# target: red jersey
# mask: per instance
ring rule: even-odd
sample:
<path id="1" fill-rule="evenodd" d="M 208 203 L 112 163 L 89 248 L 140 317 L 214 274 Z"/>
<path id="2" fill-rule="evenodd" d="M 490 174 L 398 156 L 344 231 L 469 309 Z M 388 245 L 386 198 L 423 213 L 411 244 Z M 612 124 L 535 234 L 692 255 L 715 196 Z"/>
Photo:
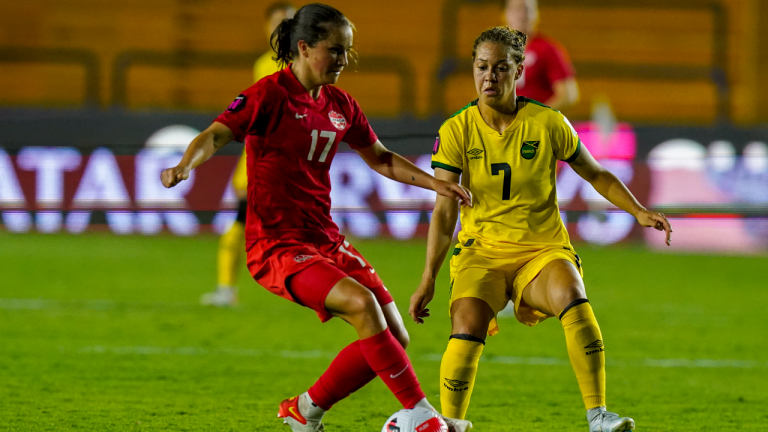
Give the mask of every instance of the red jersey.
<path id="1" fill-rule="evenodd" d="M 330 182 L 329 169 L 338 147 L 338 143 L 343 140 L 353 148 L 365 148 L 378 140 L 356 101 L 344 91 L 329 85 L 323 86 L 317 100 L 313 99 L 288 67 L 259 81 L 242 93 L 216 120 L 231 129 L 237 141 L 245 141 L 247 162 L 248 185 L 247 190 L 246 246 L 248 250 L 260 239 L 292 239 L 318 244 L 336 242 L 341 239 L 338 228 L 331 218 Z"/>
<path id="2" fill-rule="evenodd" d="M 522 77 L 516 82 L 517 94 L 540 102 L 545 103 L 554 95 L 553 87 L 554 83 L 563 79 L 573 77 L 575 73 L 573 66 L 564 49 L 554 40 L 536 34 L 528 40 L 525 50 L 524 71 Z"/>

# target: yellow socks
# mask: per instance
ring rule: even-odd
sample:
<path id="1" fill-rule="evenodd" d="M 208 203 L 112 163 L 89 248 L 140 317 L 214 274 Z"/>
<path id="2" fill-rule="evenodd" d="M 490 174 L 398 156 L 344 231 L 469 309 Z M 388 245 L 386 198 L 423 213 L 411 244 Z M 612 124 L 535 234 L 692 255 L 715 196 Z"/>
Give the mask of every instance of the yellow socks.
<path id="1" fill-rule="evenodd" d="M 218 264 L 218 280 L 217 282 L 219 286 L 235 287 L 237 281 L 237 277 L 240 271 L 241 258 L 244 254 L 244 241 L 244 224 L 236 220 L 230 229 L 220 237 L 217 262 Z"/>
<path id="2" fill-rule="evenodd" d="M 564 330 L 568 354 L 580 388 L 585 405 L 588 410 L 596 407 L 605 406 L 605 360 L 602 336 L 597 322 L 588 300 L 580 299 L 573 302 L 562 311 L 559 317 Z"/>
<path id="3" fill-rule="evenodd" d="M 450 335 L 448 346 L 443 356 L 440 371 L 440 397 L 442 412 L 444 416 L 457 419 L 464 419 L 468 407 L 475 382 L 479 360 L 483 350 L 484 344 L 483 340 L 474 336 L 466 334 Z"/>

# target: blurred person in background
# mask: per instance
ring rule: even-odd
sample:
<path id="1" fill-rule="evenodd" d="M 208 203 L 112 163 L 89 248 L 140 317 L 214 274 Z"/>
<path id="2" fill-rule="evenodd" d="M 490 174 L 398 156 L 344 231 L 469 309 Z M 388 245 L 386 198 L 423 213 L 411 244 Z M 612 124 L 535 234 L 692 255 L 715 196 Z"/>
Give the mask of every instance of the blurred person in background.
<path id="1" fill-rule="evenodd" d="M 217 290 L 202 294 L 200 304 L 222 307 L 233 306 L 237 304 L 239 299 L 237 284 L 238 277 L 245 254 L 245 240 L 244 236 L 247 202 L 247 189 L 246 156 L 244 148 L 241 157 L 238 162 L 232 181 L 233 188 L 238 199 L 238 207 L 236 219 L 228 231 L 220 237 L 217 260 Z M 292 18 L 297 10 L 290 2 L 278 2 L 270 4 L 266 11 L 265 31 L 268 39 L 283 19 Z M 257 59 L 254 65 L 254 83 L 267 76 L 279 71 L 278 65 L 274 58 L 275 52 L 271 48 Z"/>
<path id="2" fill-rule="evenodd" d="M 505 0 L 504 16 L 508 27 L 521 31 L 527 35 L 528 41 L 525 50 L 524 72 L 517 84 L 517 94 L 540 102 L 548 106 L 561 111 L 575 104 L 579 98 L 579 91 L 575 76 L 575 71 L 566 51 L 557 41 L 543 35 L 537 31 L 539 15 L 537 0 Z"/>
<path id="3" fill-rule="evenodd" d="M 352 49 L 354 26 L 341 12 L 330 6 L 315 3 L 304 6 L 290 19 L 284 19 L 271 35 L 271 43 L 280 64 L 286 67 L 249 87 L 204 131 L 193 139 L 177 166 L 163 171 L 161 177 L 164 187 L 171 187 L 188 178 L 190 171 L 206 161 L 220 148 L 232 140 L 245 141 L 248 179 L 247 223 L 245 231 L 248 267 L 254 279 L 263 287 L 274 294 L 315 311 L 323 323 L 337 316 L 354 327 L 359 338 L 341 350 L 315 384 L 302 394 L 283 400 L 279 406 L 278 416 L 296 432 L 324 431 L 322 417 L 331 407 L 378 376 L 406 409 L 417 407 L 434 410 L 425 397 L 405 350 L 409 337 L 393 299 L 374 269 L 340 232 L 330 215 L 330 167 L 341 141 L 347 142 L 375 172 L 395 181 L 428 189 L 470 205 L 471 199 L 466 190 L 455 182 L 437 180 L 401 156 L 386 149 L 373 131 L 358 104 L 350 95 L 333 85 L 355 54 Z M 468 421 L 445 419 L 454 431 L 463 432 L 472 427 Z M 285 338 L 303 338 L 302 328 L 281 329 Z M 261 396 L 272 397 L 275 389 L 263 389 Z"/>
<path id="4" fill-rule="evenodd" d="M 526 34 L 506 27 L 496 27 L 480 33 L 473 46 L 473 74 L 478 98 L 456 113 L 441 126 L 431 159 L 436 178 L 452 182 L 459 181 L 470 190 L 474 200 L 473 206 L 461 209 L 461 230 L 450 263 L 449 308 L 452 326 L 448 344 L 440 366 L 441 409 L 444 416 L 461 419 L 466 415 L 486 337 L 500 331 L 496 315 L 511 299 L 517 321 L 531 327 L 548 318 L 558 316 L 564 330 L 568 354 L 580 388 L 591 432 L 621 432 L 634 430 L 634 420 L 606 411 L 605 359 L 603 338 L 582 281 L 582 265 L 561 219 L 556 197 L 555 170 L 558 161 L 564 161 L 611 203 L 635 217 L 640 225 L 666 232 L 666 242 L 670 244 L 671 227 L 663 214 L 645 209 L 616 176 L 602 167 L 590 154 L 565 116 L 535 100 L 517 96 L 515 83 L 523 75 Z M 421 283 L 411 298 L 409 314 L 419 324 L 429 315 L 428 304 L 434 297 L 436 277 L 450 247 L 459 209 L 453 201 L 437 196 L 429 229 L 426 263 Z"/>

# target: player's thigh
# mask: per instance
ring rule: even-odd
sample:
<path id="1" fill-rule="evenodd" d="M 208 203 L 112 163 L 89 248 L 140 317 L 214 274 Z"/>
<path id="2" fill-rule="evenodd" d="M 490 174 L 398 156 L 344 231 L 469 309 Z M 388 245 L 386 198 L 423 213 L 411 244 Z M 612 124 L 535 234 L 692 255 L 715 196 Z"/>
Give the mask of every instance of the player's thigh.
<path id="1" fill-rule="evenodd" d="M 378 303 L 375 296 L 369 289 L 350 277 L 346 276 L 338 281 L 328 292 L 325 298 L 325 308 L 333 315 L 345 318 L 363 314 L 366 315 L 377 315 L 384 323 L 384 316 Z"/>
<path id="2" fill-rule="evenodd" d="M 549 315 L 556 316 L 569 304 L 575 300 L 586 297 L 585 289 L 579 272 L 572 262 L 564 259 L 556 259 L 546 264 L 539 273 L 523 290 L 522 299 L 526 304 L 532 308 Z"/>

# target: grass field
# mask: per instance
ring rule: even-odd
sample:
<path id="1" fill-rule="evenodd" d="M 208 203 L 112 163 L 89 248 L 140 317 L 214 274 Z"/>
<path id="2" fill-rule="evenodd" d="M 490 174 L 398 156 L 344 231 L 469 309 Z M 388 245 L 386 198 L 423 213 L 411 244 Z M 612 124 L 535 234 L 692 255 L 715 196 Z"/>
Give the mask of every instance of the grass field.
<path id="1" fill-rule="evenodd" d="M 353 329 L 338 319 L 321 326 L 314 313 L 277 297 L 258 287 L 243 268 L 240 307 L 228 311 L 197 306 L 198 295 L 214 287 L 216 238 L 210 235 L 191 238 L 90 235 L 0 235 L 0 430 L 105 431 L 288 431 L 276 417 L 278 401 L 305 391 L 325 369 L 336 352 L 354 339 Z M 585 283 L 607 344 L 608 408 L 635 418 L 639 431 L 768 431 L 768 257 L 655 254 L 639 247 L 596 248 L 576 245 L 585 266 Z M 530 329 L 509 318 L 501 321 L 501 332 L 487 343 L 468 417 L 475 422 L 476 431 L 587 431 L 583 406 L 567 356 L 559 322 L 552 319 Z M 419 281 L 424 256 L 424 242 L 356 241 L 355 245 L 376 267 L 405 315 L 410 294 Z M 412 341 L 408 351 L 431 403 L 438 405 L 438 368 L 450 328 L 446 310 L 447 283 L 444 271 L 430 321 L 420 327 L 406 320 Z M 327 431 L 377 431 L 399 404 L 378 379 L 329 411 L 325 421 Z"/>

